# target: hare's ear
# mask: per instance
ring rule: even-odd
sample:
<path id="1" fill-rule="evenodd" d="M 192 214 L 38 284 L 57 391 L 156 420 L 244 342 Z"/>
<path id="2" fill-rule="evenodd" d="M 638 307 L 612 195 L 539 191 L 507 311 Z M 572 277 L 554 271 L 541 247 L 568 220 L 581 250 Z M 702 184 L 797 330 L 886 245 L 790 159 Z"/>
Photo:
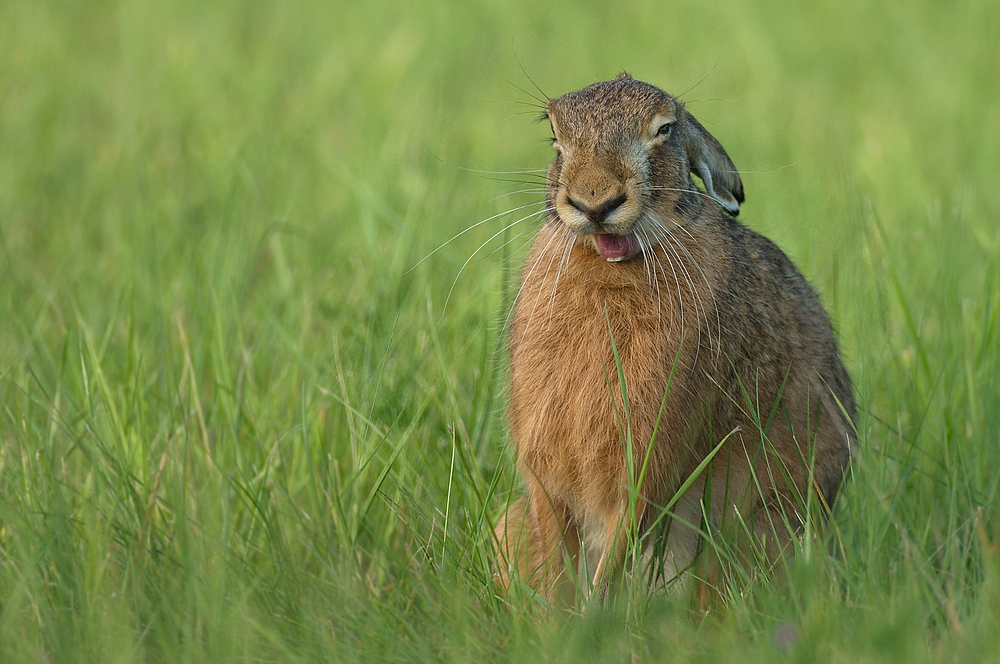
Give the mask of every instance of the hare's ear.
<path id="1" fill-rule="evenodd" d="M 729 213 L 734 216 L 738 215 L 740 203 L 745 200 L 742 183 L 737 169 L 719 142 L 689 113 L 685 111 L 686 121 L 686 148 L 691 170 L 701 178 L 708 193 Z"/>

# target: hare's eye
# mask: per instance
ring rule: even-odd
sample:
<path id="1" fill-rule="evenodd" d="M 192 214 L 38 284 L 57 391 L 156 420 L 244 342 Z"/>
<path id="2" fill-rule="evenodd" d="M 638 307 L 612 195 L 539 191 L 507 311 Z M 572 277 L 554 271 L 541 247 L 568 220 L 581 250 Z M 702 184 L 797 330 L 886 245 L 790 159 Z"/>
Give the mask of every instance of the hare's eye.
<path id="1" fill-rule="evenodd" d="M 672 130 L 674 123 L 666 123 L 660 126 L 657 131 L 656 134 L 657 137 L 665 137 L 669 136 Z"/>

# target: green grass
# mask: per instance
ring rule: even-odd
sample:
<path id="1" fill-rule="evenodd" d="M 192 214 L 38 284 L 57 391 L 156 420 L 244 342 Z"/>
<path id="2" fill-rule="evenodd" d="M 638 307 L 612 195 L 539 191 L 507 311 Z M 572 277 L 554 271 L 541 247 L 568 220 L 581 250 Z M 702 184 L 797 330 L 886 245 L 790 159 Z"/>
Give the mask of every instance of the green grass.
<path id="1" fill-rule="evenodd" d="M 0 660 L 117 662 L 530 660 L 663 661 L 973 661 L 995 658 L 1000 619 L 1000 272 L 1000 102 L 996 92 L 1000 12 L 995 3 L 701 3 L 490 3 L 68 2 L 7 0 L 0 13 Z M 860 453 L 825 535 L 805 541 L 782 581 L 758 583 L 706 618 L 665 597 L 631 592 L 573 615 L 552 614 L 524 592 L 497 598 L 491 580 L 490 522 L 518 486 L 505 427 L 504 320 L 531 226 L 522 222 L 475 253 L 512 216 L 481 224 L 413 267 L 442 243 L 478 221 L 534 199 L 519 185 L 474 172 L 544 167 L 550 157 L 518 60 L 543 91 L 554 96 L 624 70 L 680 93 L 744 171 L 748 199 L 740 220 L 778 241 L 815 285 L 833 316 L 859 396 Z"/>

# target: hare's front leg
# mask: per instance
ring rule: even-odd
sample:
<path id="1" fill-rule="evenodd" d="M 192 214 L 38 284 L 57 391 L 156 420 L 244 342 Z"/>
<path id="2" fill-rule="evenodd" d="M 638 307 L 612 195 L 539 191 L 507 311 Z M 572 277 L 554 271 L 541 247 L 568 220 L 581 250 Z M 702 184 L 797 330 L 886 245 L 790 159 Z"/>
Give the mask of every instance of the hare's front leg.
<path id="1" fill-rule="evenodd" d="M 494 533 L 497 550 L 497 572 L 493 575 L 505 591 L 509 589 L 512 578 L 530 583 L 532 576 L 532 563 L 531 548 L 533 526 L 529 515 L 527 498 L 523 497 L 509 504 L 498 520 Z"/>
<path id="2" fill-rule="evenodd" d="M 553 499 L 536 485 L 530 487 L 528 496 L 512 503 L 501 517 L 495 531 L 498 547 L 498 580 L 504 588 L 508 588 L 513 580 L 525 583 L 551 600 L 564 599 L 571 603 L 574 591 L 573 572 L 579 559 L 580 543 L 578 531 L 570 518 L 566 505 Z"/>
<path id="3" fill-rule="evenodd" d="M 633 509 L 631 504 L 627 502 L 619 509 L 608 515 L 604 522 L 602 552 L 593 574 L 592 585 L 595 592 L 602 595 L 606 592 L 613 574 L 623 563 L 631 545 L 639 534 L 638 524 L 642 523 L 646 505 L 644 499 L 638 498 Z"/>

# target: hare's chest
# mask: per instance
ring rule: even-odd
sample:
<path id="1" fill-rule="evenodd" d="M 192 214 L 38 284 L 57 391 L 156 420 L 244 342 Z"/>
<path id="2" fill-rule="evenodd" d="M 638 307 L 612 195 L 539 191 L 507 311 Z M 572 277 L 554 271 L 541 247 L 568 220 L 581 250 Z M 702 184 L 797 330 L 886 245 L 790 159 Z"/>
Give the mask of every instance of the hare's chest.
<path id="1" fill-rule="evenodd" d="M 626 445 L 633 445 L 633 454 L 643 455 L 643 441 L 649 441 L 656 413 L 665 384 L 664 366 L 669 367 L 667 341 L 634 317 L 627 317 L 615 308 L 615 301 L 579 298 L 565 302 L 558 294 L 552 300 L 553 314 L 538 316 L 529 297 L 520 303 L 512 333 L 511 426 L 521 465 L 556 497 L 587 512 L 589 503 L 613 500 L 626 483 Z"/>

